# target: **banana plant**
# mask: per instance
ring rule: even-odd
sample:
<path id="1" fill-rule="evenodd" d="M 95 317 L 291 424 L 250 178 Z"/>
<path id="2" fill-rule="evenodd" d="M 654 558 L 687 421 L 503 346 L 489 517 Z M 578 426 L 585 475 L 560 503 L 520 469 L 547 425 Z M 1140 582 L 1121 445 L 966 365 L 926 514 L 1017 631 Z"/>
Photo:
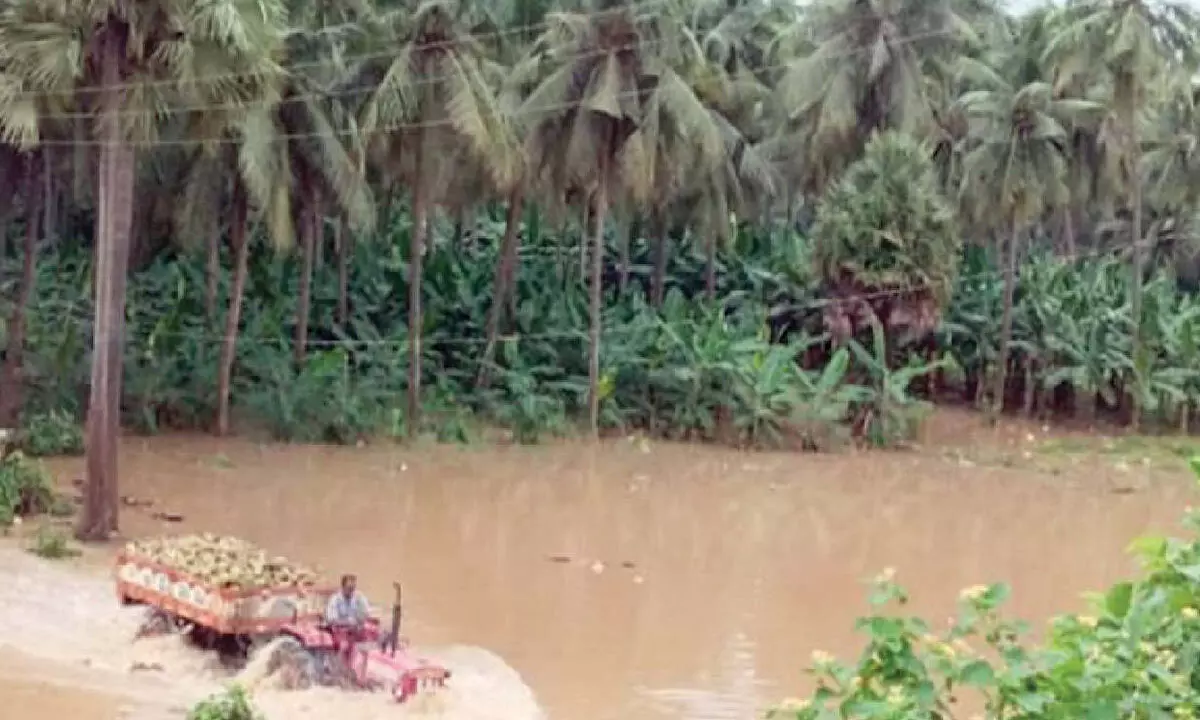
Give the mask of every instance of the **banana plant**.
<path id="1" fill-rule="evenodd" d="M 879 447 L 908 442 L 915 439 L 920 423 L 932 409 L 931 403 L 914 397 L 908 391 L 915 380 L 953 365 L 948 356 L 931 363 L 924 363 L 912 357 L 906 366 L 894 369 L 888 364 L 887 335 L 882 323 L 872 314 L 869 318 L 872 335 L 870 349 L 853 338 L 847 343 L 857 363 L 866 372 L 865 401 L 858 405 L 855 427 L 871 444 Z"/>
<path id="2" fill-rule="evenodd" d="M 798 399 L 787 415 L 790 428 L 801 433 L 804 444 L 809 449 L 820 450 L 843 443 L 851 435 L 845 424 L 855 408 L 871 401 L 872 394 L 870 389 L 847 381 L 851 363 L 851 352 L 843 346 L 835 351 L 827 364 L 820 371 L 800 371 L 797 392 Z"/>

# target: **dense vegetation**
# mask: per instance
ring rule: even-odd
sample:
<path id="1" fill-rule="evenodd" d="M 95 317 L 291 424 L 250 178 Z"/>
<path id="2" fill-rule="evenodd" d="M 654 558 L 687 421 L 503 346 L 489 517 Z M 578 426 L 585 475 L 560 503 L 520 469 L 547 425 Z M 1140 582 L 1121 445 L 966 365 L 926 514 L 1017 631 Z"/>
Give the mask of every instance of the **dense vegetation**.
<path id="1" fill-rule="evenodd" d="M 745 442 L 820 446 L 848 435 L 889 444 L 911 435 L 926 399 L 955 386 L 980 407 L 1047 413 L 1115 412 L 1126 421 L 1188 427 L 1200 398 L 1200 306 L 1195 298 L 1200 87 L 1194 81 L 1200 25 L 1192 11 L 1155 0 L 1080 0 L 1011 17 L 990 0 L 581 0 L 313 2 L 0 0 L 0 199 L 7 225 L 0 244 L 4 361 L 0 369 L 0 426 L 21 425 L 31 452 L 80 446 L 69 426 L 87 414 L 88 473 L 80 537 L 104 538 L 116 527 L 118 427 L 202 426 L 224 434 L 235 420 L 264 424 L 282 437 L 347 440 L 375 434 L 465 436 L 486 420 L 527 441 L 576 423 Z"/>
<path id="2" fill-rule="evenodd" d="M 833 718 L 928 720 L 957 716 L 955 711 L 972 702 L 986 719 L 1067 720 L 1078 718 L 1195 718 L 1200 707 L 1200 580 L 1200 513 L 1189 508 L 1184 519 L 1191 539 L 1145 537 L 1133 544 L 1144 570 L 1140 578 L 1119 583 L 1093 597 L 1090 613 L 1065 615 L 1053 621 L 1042 644 L 1030 643 L 1023 625 L 1000 614 L 1009 589 L 1001 584 L 967 588 L 961 593 L 959 612 L 944 631 L 920 618 L 898 613 L 909 599 L 889 570 L 875 579 L 870 599 L 877 613 L 860 619 L 858 627 L 868 638 L 858 663 L 843 664 L 824 652 L 814 652 L 811 672 L 818 687 L 810 698 L 788 700 L 768 715 L 775 719 L 810 720 Z M 1191 463 L 1200 480 L 1200 456 Z"/>
<path id="3" fill-rule="evenodd" d="M 60 515 L 68 515 L 73 509 L 66 501 L 55 494 L 48 472 L 36 461 L 28 458 L 19 452 L 8 452 L 0 443 L 0 531 L 6 531 L 19 518 L 53 512 Z"/>

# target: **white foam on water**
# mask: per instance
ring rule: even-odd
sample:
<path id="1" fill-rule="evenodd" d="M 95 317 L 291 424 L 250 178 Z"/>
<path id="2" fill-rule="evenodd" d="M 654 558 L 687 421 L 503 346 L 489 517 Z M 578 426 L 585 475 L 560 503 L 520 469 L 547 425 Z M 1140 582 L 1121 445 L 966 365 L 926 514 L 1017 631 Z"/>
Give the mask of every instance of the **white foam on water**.
<path id="1" fill-rule="evenodd" d="M 278 689 L 265 676 L 261 652 L 236 678 L 220 667 L 214 654 L 198 650 L 177 634 L 133 641 L 145 611 L 119 606 L 110 578 L 38 559 L 21 551 L 0 547 L 0 614 L 5 618 L 0 647 L 73 669 L 51 680 L 123 697 L 133 704 L 132 720 L 156 720 L 178 716 L 195 702 L 222 689 L 235 680 L 250 686 L 255 702 L 269 720 L 340 717 L 349 720 L 415 718 L 445 720 L 544 720 L 544 712 L 519 674 L 496 655 L 479 647 L 418 648 L 416 652 L 450 669 L 453 675 L 442 692 L 398 705 L 387 693 L 348 692 L 330 688 L 290 691 Z M 80 669 L 87 670 L 87 680 L 80 680 Z"/>

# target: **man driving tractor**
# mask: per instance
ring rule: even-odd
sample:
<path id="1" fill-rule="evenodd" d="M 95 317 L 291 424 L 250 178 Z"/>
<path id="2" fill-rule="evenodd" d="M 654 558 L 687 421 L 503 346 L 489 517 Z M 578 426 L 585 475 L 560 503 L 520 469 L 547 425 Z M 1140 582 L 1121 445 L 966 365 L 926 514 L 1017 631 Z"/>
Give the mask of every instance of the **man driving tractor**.
<path id="1" fill-rule="evenodd" d="M 364 626 L 371 614 L 368 602 L 363 594 L 357 591 L 357 577 L 351 573 L 342 576 L 339 591 L 331 597 L 326 609 L 325 620 L 340 645 L 339 650 L 345 660 L 349 661 L 352 649 L 360 642 L 364 640 Z"/>

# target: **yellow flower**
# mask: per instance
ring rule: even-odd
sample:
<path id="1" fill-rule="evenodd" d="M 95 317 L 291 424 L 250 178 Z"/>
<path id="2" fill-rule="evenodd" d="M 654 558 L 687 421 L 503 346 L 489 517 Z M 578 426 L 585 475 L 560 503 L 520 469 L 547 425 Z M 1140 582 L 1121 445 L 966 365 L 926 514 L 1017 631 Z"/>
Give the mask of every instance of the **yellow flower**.
<path id="1" fill-rule="evenodd" d="M 863 680 L 861 676 L 856 675 L 852 679 L 850 684 L 852 689 L 857 690 L 861 688 L 863 684 Z"/>
<path id="2" fill-rule="evenodd" d="M 875 581 L 878 584 L 883 584 L 892 582 L 895 578 L 896 572 L 893 567 L 887 567 L 876 576 Z"/>
<path id="3" fill-rule="evenodd" d="M 1077 621 L 1083 626 L 1090 629 L 1096 628 L 1098 624 L 1098 620 L 1095 616 L 1081 615 L 1077 617 Z"/>
<path id="4" fill-rule="evenodd" d="M 809 702 L 798 698 L 790 697 L 791 698 L 786 698 L 780 703 L 779 708 L 780 710 L 788 712 L 798 712 L 804 710 L 809 706 Z"/>
<path id="5" fill-rule="evenodd" d="M 887 703 L 894 706 L 902 705 L 907 699 L 907 694 L 903 687 L 897 685 L 889 688 L 886 699 Z"/>
<path id="6" fill-rule="evenodd" d="M 1181 614 L 1184 618 L 1188 620 L 1192 620 L 1196 619 L 1200 615 L 1195 608 L 1188 606 L 1190 607 L 1185 607 L 1181 610 Z"/>
<path id="7" fill-rule="evenodd" d="M 960 593 L 960 599 L 964 601 L 978 601 L 987 592 L 988 587 L 984 585 L 976 585 L 963 589 Z"/>
<path id="8" fill-rule="evenodd" d="M 818 667 L 824 667 L 829 665 L 835 661 L 832 655 L 822 650 L 814 650 L 811 655 L 812 664 Z"/>

